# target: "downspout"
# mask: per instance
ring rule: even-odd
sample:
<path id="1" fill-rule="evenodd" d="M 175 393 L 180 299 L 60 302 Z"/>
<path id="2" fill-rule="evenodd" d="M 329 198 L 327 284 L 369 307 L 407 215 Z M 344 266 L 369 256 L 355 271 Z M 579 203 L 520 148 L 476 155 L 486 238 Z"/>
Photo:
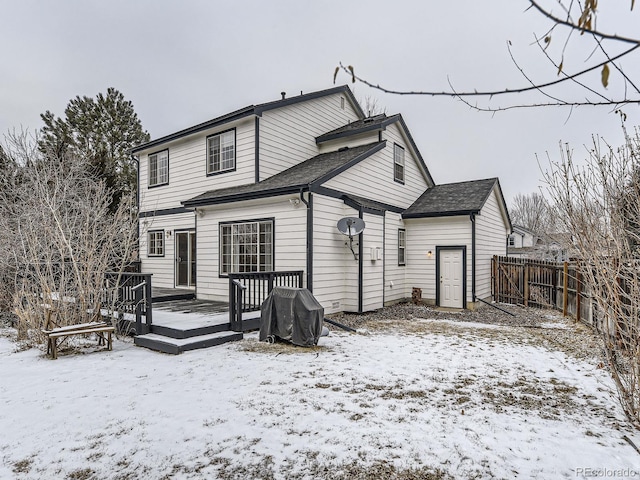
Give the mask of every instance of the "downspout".
<path id="1" fill-rule="evenodd" d="M 359 235 L 358 248 L 358 312 L 359 314 L 363 313 L 363 283 L 364 279 L 363 256 L 363 235 L 362 231 Z M 359 212 L 359 218 L 363 220 L 363 209 L 360 205 Z"/>
<path id="2" fill-rule="evenodd" d="M 470 217 L 472 228 L 472 253 L 471 251 L 472 259 L 472 301 L 475 302 L 476 300 L 476 230 L 475 213 L 471 213 Z"/>
<path id="3" fill-rule="evenodd" d="M 306 278 L 307 289 L 311 292 L 313 292 L 313 206 L 311 188 L 309 188 L 309 198 L 308 202 L 304 197 L 303 190 L 301 187 L 299 194 L 301 202 L 305 205 L 307 210 L 306 247 L 306 262 L 307 280 Z"/>

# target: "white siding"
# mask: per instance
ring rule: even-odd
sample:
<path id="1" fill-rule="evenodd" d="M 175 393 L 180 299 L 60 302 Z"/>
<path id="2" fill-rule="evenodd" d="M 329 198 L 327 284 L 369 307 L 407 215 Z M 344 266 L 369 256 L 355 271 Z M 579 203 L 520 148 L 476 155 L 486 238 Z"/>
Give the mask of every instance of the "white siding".
<path id="1" fill-rule="evenodd" d="M 141 271 L 145 273 L 152 273 L 152 286 L 158 287 L 171 288 L 175 287 L 175 271 L 175 237 L 174 230 L 187 229 L 195 228 L 195 222 L 194 213 L 188 213 L 144 218 L 140 220 L 140 249 Z M 171 231 L 171 236 L 164 236 L 164 241 L 165 253 L 163 257 L 149 257 L 147 253 L 147 232 L 151 230 L 163 230 L 166 232 Z"/>
<path id="2" fill-rule="evenodd" d="M 471 302 L 471 258 L 472 246 L 471 223 L 468 216 L 415 219 L 405 220 L 407 236 L 407 276 L 405 296 L 410 298 L 412 287 L 422 288 L 422 299 L 434 304 L 436 297 L 436 246 L 466 246 L 466 278 L 467 302 Z M 427 255 L 431 250 L 432 256 Z"/>
<path id="3" fill-rule="evenodd" d="M 197 248 L 197 296 L 201 299 L 228 301 L 228 278 L 219 276 L 219 222 L 240 221 L 249 221 L 261 219 L 274 218 L 274 267 L 275 271 L 294 270 L 302 270 L 306 273 L 306 207 L 301 203 L 294 207 L 288 200 L 297 196 L 279 196 L 271 199 L 241 202 L 206 208 L 204 217 L 198 217 Z"/>
<path id="4" fill-rule="evenodd" d="M 476 296 L 481 299 L 487 300 L 491 294 L 491 258 L 495 255 L 506 255 L 506 240 L 509 233 L 508 227 L 502 214 L 499 204 L 498 197 L 494 189 L 476 219 Z"/>
<path id="5" fill-rule="evenodd" d="M 383 217 L 378 215 L 364 214 L 363 218 L 366 224 L 365 230 L 363 234 L 363 253 L 362 257 L 363 269 L 363 288 L 362 311 L 369 311 L 378 309 L 383 307 L 383 259 L 377 260 L 372 260 L 371 250 L 377 248 L 382 250 L 383 244 Z"/>
<path id="6" fill-rule="evenodd" d="M 260 140 L 259 162 L 260 166 L 260 180 L 270 177 L 292 166 L 315 156 L 320 152 L 315 140 L 316 137 L 358 119 L 357 115 L 350 102 L 345 98 L 345 109 L 341 108 L 341 98 L 344 94 L 336 94 L 264 112 L 260 120 L 259 134 Z"/>
<path id="7" fill-rule="evenodd" d="M 407 266 L 398 266 L 398 229 L 406 229 L 400 214 L 387 212 L 385 224 L 385 250 L 384 254 L 385 274 L 385 295 L 384 299 L 385 303 L 393 303 L 407 298 L 406 275 Z"/>
<path id="8" fill-rule="evenodd" d="M 342 200 L 336 199 L 315 194 L 313 198 L 313 211 L 314 215 L 313 234 L 313 273 L 314 277 L 313 290 L 314 295 L 325 309 L 325 314 L 340 311 L 358 311 L 358 263 L 345 243 L 349 239 L 338 232 L 337 221 L 344 216 L 358 216 L 357 212 L 344 204 Z"/>
<path id="9" fill-rule="evenodd" d="M 218 128 L 197 133 L 168 143 L 140 154 L 140 211 L 145 212 L 180 207 L 182 202 L 210 190 L 255 182 L 255 131 L 254 116 L 237 122 L 226 124 Z M 207 150 L 207 136 L 231 129 L 236 128 L 236 171 L 207 176 L 206 172 Z M 148 188 L 148 154 L 169 148 L 169 183 L 166 185 Z"/>
<path id="10" fill-rule="evenodd" d="M 420 170 L 416 159 L 402 137 L 396 123 L 389 126 L 384 133 L 388 140 L 385 148 L 326 182 L 323 186 L 400 207 L 407 208 L 427 189 L 428 185 Z M 405 148 L 405 185 L 394 181 L 394 142 Z"/>

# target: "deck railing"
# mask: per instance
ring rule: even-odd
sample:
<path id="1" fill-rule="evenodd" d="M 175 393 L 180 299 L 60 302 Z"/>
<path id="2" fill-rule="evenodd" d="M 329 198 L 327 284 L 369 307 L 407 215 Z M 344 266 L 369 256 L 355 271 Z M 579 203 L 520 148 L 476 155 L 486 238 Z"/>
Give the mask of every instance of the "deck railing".
<path id="1" fill-rule="evenodd" d="M 132 314 L 135 318 L 135 335 L 149 333 L 152 322 L 152 307 L 151 278 L 152 274 L 106 272 L 105 277 L 105 297 L 103 303 L 117 318 L 123 330 L 131 331 Z"/>
<path id="2" fill-rule="evenodd" d="M 303 271 L 283 271 L 279 272 L 263 272 L 235 273 L 229 275 L 229 298 L 230 320 L 232 330 L 237 331 L 242 331 L 242 313 L 250 312 L 259 310 L 262 303 L 267 297 L 275 286 L 284 286 L 298 288 L 302 288 L 303 284 Z"/>

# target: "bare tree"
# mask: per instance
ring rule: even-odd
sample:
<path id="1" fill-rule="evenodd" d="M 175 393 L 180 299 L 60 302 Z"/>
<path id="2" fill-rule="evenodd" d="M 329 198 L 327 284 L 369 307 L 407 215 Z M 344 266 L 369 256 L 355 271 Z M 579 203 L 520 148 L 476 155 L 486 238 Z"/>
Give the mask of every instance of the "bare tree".
<path id="1" fill-rule="evenodd" d="M 447 91 L 428 89 L 402 90 L 385 86 L 355 73 L 355 67 L 340 62 L 334 73 L 334 83 L 341 69 L 349 75 L 353 83 L 358 82 L 382 92 L 400 95 L 416 95 L 436 97 L 451 97 L 459 99 L 474 109 L 493 112 L 516 108 L 552 106 L 574 107 L 583 105 L 617 107 L 622 105 L 640 103 L 640 82 L 625 73 L 621 61 L 640 48 L 640 39 L 598 29 L 596 21 L 599 13 L 597 0 L 587 0 L 580 2 L 569 0 L 548 1 L 544 5 L 554 5 L 555 9 L 543 5 L 544 0 L 528 0 L 529 9 L 549 21 L 546 31 L 534 35 L 534 43 L 551 65 L 550 74 L 555 76 L 545 81 L 535 81 L 518 62 L 511 51 L 511 42 L 506 42 L 510 57 L 525 80 L 525 85 L 481 91 L 473 88 L 458 90 L 449 82 L 451 89 Z M 572 72 L 566 72 L 566 54 L 569 44 L 581 43 L 585 51 L 592 51 L 585 65 Z M 623 87 L 614 92 L 607 90 L 612 75 L 618 75 L 622 80 Z M 521 102 L 519 94 L 532 92 L 540 95 L 539 100 Z M 565 84 L 573 86 L 571 97 L 567 98 L 565 91 L 558 91 L 557 87 Z M 491 99 L 505 98 L 509 103 L 501 106 L 490 105 Z M 476 99 L 486 99 L 487 103 L 483 105 L 475 104 Z M 630 0 L 630 6 L 633 11 L 635 0 Z M 552 52 L 551 45 L 557 45 L 558 49 Z"/>
<path id="2" fill-rule="evenodd" d="M 15 167 L 13 173 L 2 178 L 4 187 L 0 191 L 0 243 L 3 247 L 0 270 L 11 277 L 11 284 L 3 286 L 13 294 L 13 307 L 18 317 L 18 332 L 21 339 L 42 340 L 40 332 L 47 311 L 56 311 L 59 326 L 81 323 L 98 314 L 112 309 L 113 294 L 105 290 L 105 271 L 121 271 L 130 260 L 136 244 L 137 226 L 133 198 L 124 196 L 115 212 L 109 211 L 112 195 L 103 182 L 89 174 L 85 159 L 67 155 L 57 155 L 50 151 L 40 151 L 36 137 L 16 133 L 8 135 L 5 155 Z"/>
<path id="3" fill-rule="evenodd" d="M 626 143 L 617 150 L 599 139 L 595 139 L 585 166 L 579 166 L 574 162 L 572 151 L 567 147 L 562 153 L 560 161 L 550 162 L 550 168 L 543 174 L 548 190 L 566 230 L 572 234 L 575 249 L 579 252 L 581 274 L 598 312 L 596 326 L 603 335 L 607 359 L 624 410 L 628 417 L 640 428 L 640 256 L 637 247 L 640 243 L 640 229 L 637 222 L 640 217 L 640 185 L 638 174 L 640 167 L 640 134 L 637 130 L 633 136 L 625 133 Z"/>
<path id="4" fill-rule="evenodd" d="M 551 215 L 550 208 L 547 201 L 541 193 L 534 192 L 530 194 L 518 194 L 514 197 L 510 211 L 512 221 L 514 224 L 522 226 L 539 235 L 545 233 L 550 233 L 551 222 Z"/>

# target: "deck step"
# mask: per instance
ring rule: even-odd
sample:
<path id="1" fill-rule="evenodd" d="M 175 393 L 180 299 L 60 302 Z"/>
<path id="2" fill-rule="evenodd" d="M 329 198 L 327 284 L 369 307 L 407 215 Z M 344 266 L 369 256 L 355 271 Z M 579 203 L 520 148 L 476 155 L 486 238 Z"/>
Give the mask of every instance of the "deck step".
<path id="1" fill-rule="evenodd" d="M 243 339 L 243 334 L 238 332 L 233 332 L 226 331 L 180 339 L 172 338 L 152 333 L 134 337 L 134 343 L 139 346 L 166 353 L 173 354 L 179 354 L 186 351 L 210 347 L 220 345 L 229 342 Z"/>

